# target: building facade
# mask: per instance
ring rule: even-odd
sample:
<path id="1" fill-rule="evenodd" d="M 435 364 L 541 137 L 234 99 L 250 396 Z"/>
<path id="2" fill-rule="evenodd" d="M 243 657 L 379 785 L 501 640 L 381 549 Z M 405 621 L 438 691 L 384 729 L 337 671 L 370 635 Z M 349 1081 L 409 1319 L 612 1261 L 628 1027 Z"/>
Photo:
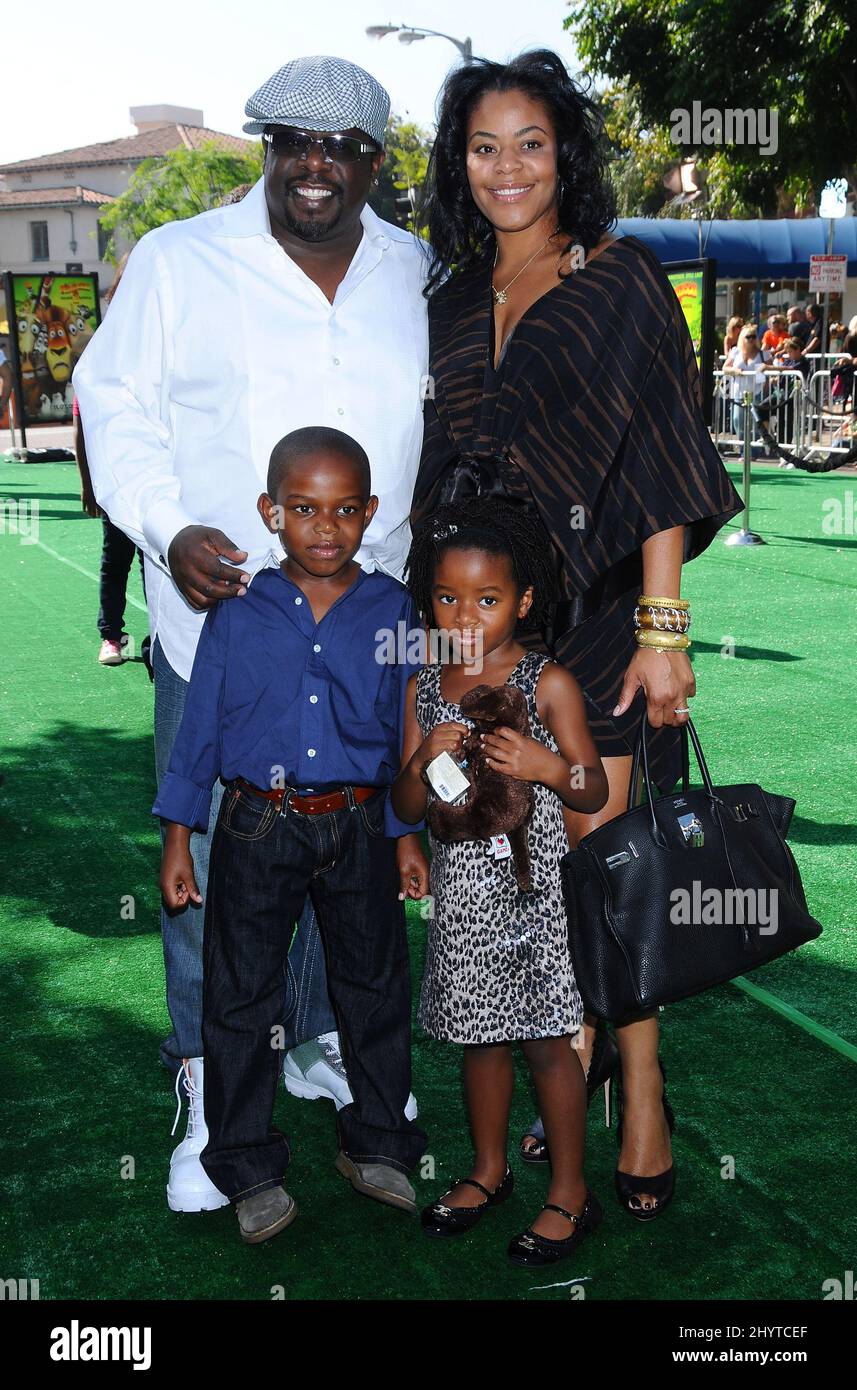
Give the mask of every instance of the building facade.
<path id="1" fill-rule="evenodd" d="M 98 273 L 102 297 L 113 279 L 113 266 L 104 259 L 108 238 L 100 224 L 100 213 L 127 189 L 131 176 L 143 160 L 164 155 L 178 148 L 194 149 L 211 140 L 226 148 L 245 153 L 255 142 L 206 128 L 202 111 L 172 106 L 131 107 L 130 118 L 137 131 L 135 135 L 26 159 L 0 166 L 0 270 L 18 273 Z M 119 256 L 128 247 L 117 243 Z"/>

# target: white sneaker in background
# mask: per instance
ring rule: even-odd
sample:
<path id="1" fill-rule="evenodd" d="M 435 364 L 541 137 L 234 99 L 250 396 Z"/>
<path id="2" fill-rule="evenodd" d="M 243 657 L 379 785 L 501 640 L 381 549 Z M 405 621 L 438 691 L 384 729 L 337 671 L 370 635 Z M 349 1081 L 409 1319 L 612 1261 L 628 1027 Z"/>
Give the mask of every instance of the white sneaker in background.
<path id="1" fill-rule="evenodd" d="M 105 638 L 102 642 L 99 651 L 98 658 L 98 663 L 104 665 L 117 665 L 122 664 L 125 658 L 120 642 L 113 639 L 109 639 Z"/>
<path id="2" fill-rule="evenodd" d="M 339 1046 L 338 1032 L 329 1032 L 299 1045 L 286 1053 L 283 1069 L 284 1083 L 289 1093 L 300 1098 L 311 1099 L 325 1098 L 333 1101 L 337 1111 L 353 1101 Z M 418 1112 L 416 1098 L 410 1093 L 404 1112 L 408 1120 L 416 1119 Z"/>

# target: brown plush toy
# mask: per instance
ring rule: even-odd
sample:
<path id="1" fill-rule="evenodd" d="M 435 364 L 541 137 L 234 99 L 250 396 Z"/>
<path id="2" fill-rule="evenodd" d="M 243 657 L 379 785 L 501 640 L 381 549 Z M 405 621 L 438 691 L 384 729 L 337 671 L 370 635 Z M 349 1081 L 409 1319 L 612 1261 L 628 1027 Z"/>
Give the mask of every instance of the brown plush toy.
<path id="1" fill-rule="evenodd" d="M 461 711 L 475 726 L 463 743 L 462 759 L 466 759 L 465 773 L 471 784 L 460 804 L 454 805 L 438 799 L 433 801 L 427 812 L 428 823 L 437 839 L 443 841 L 487 840 L 502 833 L 508 836 L 513 857 L 518 888 L 522 891 L 533 890 L 527 838 L 527 826 L 533 814 L 534 796 L 532 785 L 488 766 L 479 742 L 480 734 L 492 732 L 499 727 L 507 727 L 528 736 L 530 729 L 525 696 L 517 686 L 493 687 L 483 684 L 467 692 L 460 702 Z"/>

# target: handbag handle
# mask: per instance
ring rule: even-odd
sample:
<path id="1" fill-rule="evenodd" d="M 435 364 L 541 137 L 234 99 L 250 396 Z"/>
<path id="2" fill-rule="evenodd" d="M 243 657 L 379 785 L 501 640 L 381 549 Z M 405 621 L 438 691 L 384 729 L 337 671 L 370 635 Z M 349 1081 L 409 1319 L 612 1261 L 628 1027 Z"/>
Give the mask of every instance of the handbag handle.
<path id="1" fill-rule="evenodd" d="M 648 760 L 647 736 L 648 714 L 645 708 L 642 714 L 633 756 L 627 810 L 634 810 L 634 796 L 641 759 L 643 770 L 643 787 L 649 808 L 652 836 L 656 843 L 663 848 L 668 848 L 666 839 L 657 823 L 654 808 L 654 798 Z M 688 733 L 692 741 L 705 792 L 711 801 L 717 804 L 720 800 L 715 792 L 699 739 L 692 721 L 690 717 L 681 729 L 681 744 L 682 764 L 681 768 L 682 790 L 685 794 L 689 789 L 689 758 Z"/>
<path id="2" fill-rule="evenodd" d="M 635 795 L 641 755 L 642 725 L 634 746 L 628 797 L 627 810 L 631 810 L 636 806 Z M 689 756 L 686 726 L 682 726 L 681 749 L 681 774 L 682 792 L 687 793 L 689 789 Z M 645 711 L 643 722 L 645 724 Z"/>

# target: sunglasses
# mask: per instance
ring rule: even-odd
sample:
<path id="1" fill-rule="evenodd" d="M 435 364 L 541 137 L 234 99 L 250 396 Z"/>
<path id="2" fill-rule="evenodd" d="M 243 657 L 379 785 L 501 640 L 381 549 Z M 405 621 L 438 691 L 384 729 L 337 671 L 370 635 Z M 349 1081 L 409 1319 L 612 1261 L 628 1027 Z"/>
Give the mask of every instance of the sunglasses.
<path id="1" fill-rule="evenodd" d="M 312 133 L 287 127 L 280 127 L 272 131 L 263 133 L 263 138 L 270 146 L 275 156 L 293 159 L 306 160 L 313 146 L 320 146 L 325 162 L 344 164 L 355 162 L 367 153 L 375 154 L 379 152 L 375 144 L 342 134 L 320 136 Z"/>

